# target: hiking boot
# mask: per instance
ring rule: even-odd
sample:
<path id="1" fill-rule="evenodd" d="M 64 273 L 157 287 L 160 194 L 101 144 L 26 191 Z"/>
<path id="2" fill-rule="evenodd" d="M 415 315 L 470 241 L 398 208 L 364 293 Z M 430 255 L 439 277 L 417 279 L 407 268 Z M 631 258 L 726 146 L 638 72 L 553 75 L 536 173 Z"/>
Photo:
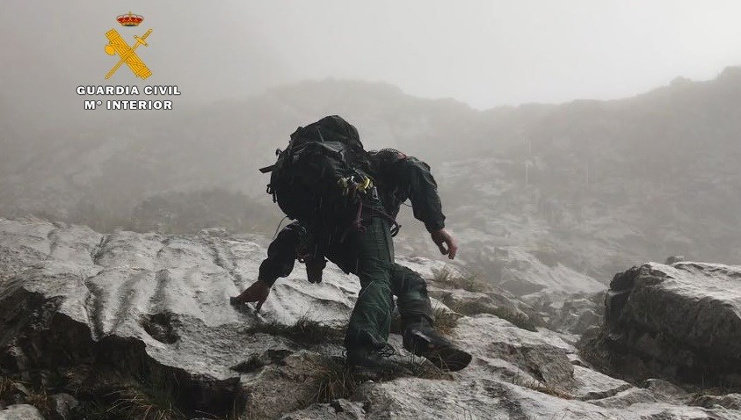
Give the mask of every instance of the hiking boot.
<path id="1" fill-rule="evenodd" d="M 348 349 L 347 353 L 346 362 L 351 368 L 358 369 L 366 369 L 382 371 L 392 371 L 399 368 L 399 364 L 393 361 L 388 359 L 391 356 L 396 352 L 389 344 L 381 350 L 370 349 L 361 347 Z"/>
<path id="2" fill-rule="evenodd" d="M 441 369 L 452 371 L 458 371 L 468 366 L 472 358 L 472 355 L 458 348 L 430 327 L 424 328 L 418 328 L 410 327 L 405 330 L 403 337 L 403 342 L 404 348 L 416 355 L 424 357 L 434 365 Z"/>

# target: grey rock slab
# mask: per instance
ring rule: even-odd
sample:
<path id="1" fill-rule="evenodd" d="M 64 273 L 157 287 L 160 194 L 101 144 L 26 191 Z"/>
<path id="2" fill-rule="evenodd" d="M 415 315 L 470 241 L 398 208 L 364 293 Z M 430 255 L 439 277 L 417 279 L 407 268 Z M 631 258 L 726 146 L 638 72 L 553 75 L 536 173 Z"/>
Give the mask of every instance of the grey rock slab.
<path id="1" fill-rule="evenodd" d="M 683 389 L 665 380 L 653 378 L 646 380 L 644 386 L 654 394 L 659 397 L 664 401 L 669 402 L 675 402 L 685 400 L 690 395 Z"/>
<path id="2" fill-rule="evenodd" d="M 492 419 L 613 419 L 636 420 L 649 418 L 662 419 L 719 419 L 732 418 L 724 411 L 659 403 L 631 405 L 627 410 L 624 406 L 607 408 L 583 401 L 562 398 L 525 387 L 489 379 L 458 379 L 451 381 L 427 381 L 415 378 L 404 378 L 389 382 L 363 385 L 358 396 L 366 401 L 367 418 L 395 419 L 400 418 L 448 419 L 455 418 Z"/>
<path id="3" fill-rule="evenodd" d="M 605 292 L 591 293 L 572 293 L 554 292 L 546 289 L 542 291 L 521 297 L 524 301 L 532 305 L 533 310 L 537 311 L 546 322 L 547 327 L 555 331 L 572 333 L 580 335 L 590 328 L 602 325 L 604 310 L 604 298 Z"/>
<path id="4" fill-rule="evenodd" d="M 348 319 L 359 287 L 356 281 L 335 268 L 326 271 L 322 285 L 312 285 L 302 278 L 299 264 L 295 275 L 277 283 L 261 314 L 257 315 L 248 310 L 237 310 L 228 304 L 228 297 L 238 294 L 254 280 L 265 249 L 256 243 L 232 238 L 202 235 L 178 236 L 120 231 L 101 236 L 86 227 L 35 221 L 15 221 L 0 219 L 0 253 L 10 260 L 9 266 L 21 288 L 44 297 L 61 299 L 58 312 L 89 327 L 95 340 L 113 335 L 138 339 L 145 343 L 147 353 L 165 364 L 223 379 L 234 374 L 228 368 L 250 354 L 275 346 L 284 347 L 282 339 L 270 337 L 254 340 L 240 332 L 240 328 L 270 321 L 292 324 L 301 316 L 330 324 L 342 324 Z M 167 325 L 148 324 L 147 320 L 158 317 L 169 320 Z"/>
<path id="5" fill-rule="evenodd" d="M 642 388 L 630 387 L 610 396 L 590 401 L 593 404 L 601 407 L 617 409 L 628 409 L 636 404 L 647 403 L 659 403 L 660 399 L 652 391 Z"/>
<path id="6" fill-rule="evenodd" d="M 693 398 L 690 404 L 707 408 L 723 408 L 731 410 L 741 410 L 741 394 L 735 393 L 722 395 L 700 395 Z"/>
<path id="7" fill-rule="evenodd" d="M 32 406 L 27 404 L 17 404 L 6 407 L 8 408 L 0 411 L 0 420 L 44 420 L 44 418 L 39 411 L 39 410 Z"/>
<path id="8" fill-rule="evenodd" d="M 479 292 L 473 292 L 461 289 L 443 289 L 436 287 L 428 287 L 429 294 L 440 301 L 453 310 L 463 315 L 494 314 L 516 323 L 521 327 L 533 328 L 543 322 L 531 307 L 503 290 L 499 293 L 493 291 Z"/>
<path id="9" fill-rule="evenodd" d="M 366 419 L 365 410 L 362 403 L 353 401 L 349 401 L 345 399 L 338 399 L 328 403 L 314 404 L 302 410 L 295 411 L 289 414 L 282 416 L 280 420 L 321 420 L 325 419 L 346 420 L 361 420 Z"/>
<path id="10" fill-rule="evenodd" d="M 602 399 L 616 395 L 618 393 L 633 387 L 634 386 L 626 382 L 603 374 L 581 366 L 575 365 L 573 368 L 573 385 L 568 391 L 577 398 L 583 400 L 595 400 Z"/>

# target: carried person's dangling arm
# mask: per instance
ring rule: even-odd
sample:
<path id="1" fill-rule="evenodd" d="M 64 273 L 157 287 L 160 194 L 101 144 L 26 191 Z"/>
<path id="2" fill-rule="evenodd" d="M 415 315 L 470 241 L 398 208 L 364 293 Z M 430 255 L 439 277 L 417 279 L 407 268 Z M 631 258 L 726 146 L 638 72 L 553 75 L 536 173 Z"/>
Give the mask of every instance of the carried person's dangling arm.
<path id="1" fill-rule="evenodd" d="M 258 279 L 254 283 L 238 296 L 231 298 L 231 302 L 235 304 L 241 304 L 251 302 L 257 302 L 256 311 L 259 311 L 269 295 L 270 289 L 278 278 L 287 277 L 293 270 L 296 258 L 296 249 L 299 241 L 298 224 L 292 223 L 282 229 L 276 238 L 268 247 L 267 257 L 261 264 L 259 270 Z"/>

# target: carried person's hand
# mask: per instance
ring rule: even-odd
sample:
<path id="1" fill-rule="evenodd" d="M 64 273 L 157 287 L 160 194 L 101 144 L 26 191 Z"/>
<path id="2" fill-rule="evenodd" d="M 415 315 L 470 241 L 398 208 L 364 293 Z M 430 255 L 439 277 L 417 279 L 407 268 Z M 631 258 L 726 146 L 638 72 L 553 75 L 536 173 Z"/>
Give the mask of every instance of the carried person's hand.
<path id="1" fill-rule="evenodd" d="M 236 298 L 232 298 L 232 302 L 241 303 L 257 302 L 255 309 L 258 313 L 269 295 L 271 286 L 262 281 L 257 280 Z"/>
<path id="2" fill-rule="evenodd" d="M 438 247 L 440 251 L 443 255 L 447 255 L 450 260 L 454 259 L 458 249 L 457 243 L 453 237 L 444 228 L 439 230 L 438 230 L 431 233 L 431 237 L 433 241 Z"/>

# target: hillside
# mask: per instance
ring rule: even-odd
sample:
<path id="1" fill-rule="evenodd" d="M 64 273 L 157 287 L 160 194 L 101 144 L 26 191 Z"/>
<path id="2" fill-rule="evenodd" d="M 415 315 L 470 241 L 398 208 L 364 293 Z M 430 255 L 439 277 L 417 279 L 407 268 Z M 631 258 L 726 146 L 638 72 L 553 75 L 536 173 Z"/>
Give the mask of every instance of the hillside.
<path id="1" fill-rule="evenodd" d="M 666 86 L 636 97 L 612 101 L 580 101 L 559 105 L 527 105 L 478 111 L 451 100 L 428 100 L 411 97 L 392 86 L 373 83 L 329 80 L 285 86 L 244 100 L 218 103 L 178 114 L 143 115 L 135 123 L 116 117 L 110 121 L 93 120 L 86 126 L 44 132 L 4 119 L 3 154 L 0 169 L 0 215 L 15 217 L 31 213 L 57 220 L 80 222 L 106 232 L 117 226 L 141 230 L 192 232 L 204 227 L 222 226 L 235 231 L 272 233 L 281 216 L 263 192 L 267 180 L 255 169 L 272 161 L 274 148 L 283 147 L 294 127 L 337 112 L 357 126 L 368 148 L 395 147 L 429 161 L 438 180 L 449 225 L 462 241 L 461 262 L 474 272 L 486 273 L 515 293 L 526 294 L 540 290 L 539 279 L 527 278 L 527 266 L 538 264 L 604 280 L 619 268 L 648 259 L 661 260 L 676 253 L 725 263 L 741 259 L 741 172 L 735 169 L 741 153 L 736 143 L 741 133 L 741 69 L 728 68 L 714 80 L 698 83 L 679 78 Z M 420 227 L 405 215 L 398 246 L 401 252 L 432 256 L 436 252 Z"/>

